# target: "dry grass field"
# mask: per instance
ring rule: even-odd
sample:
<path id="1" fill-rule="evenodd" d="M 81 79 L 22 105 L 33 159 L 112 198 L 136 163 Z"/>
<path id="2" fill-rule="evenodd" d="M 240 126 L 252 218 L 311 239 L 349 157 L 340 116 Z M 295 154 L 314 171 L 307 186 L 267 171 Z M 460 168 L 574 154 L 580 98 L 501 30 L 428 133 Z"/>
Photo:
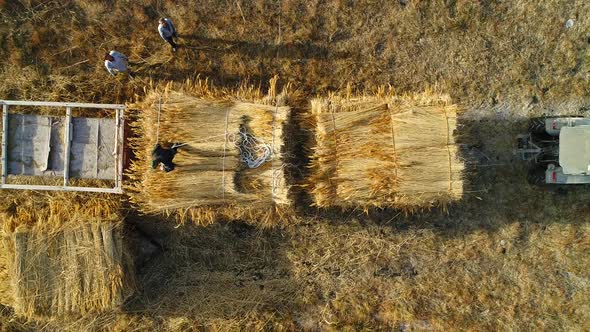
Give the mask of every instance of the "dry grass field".
<path id="1" fill-rule="evenodd" d="M 501 331 L 590 331 L 590 189 L 579 186 L 557 194 L 527 185 L 525 166 L 511 155 L 514 136 L 526 129 L 525 118 L 535 115 L 583 113 L 590 110 L 590 1 L 522 0 L 493 1 L 449 0 L 418 1 L 334 0 L 212 0 L 182 1 L 0 0 L 0 98 L 120 103 L 133 101 L 152 82 L 179 82 L 206 76 L 217 87 L 234 88 L 246 82 L 266 88 L 271 77 L 279 75 L 279 85 L 290 83 L 309 99 L 350 88 L 356 93 L 371 92 L 382 86 L 390 86 L 399 93 L 413 93 L 431 89 L 444 93 L 465 110 L 458 120 L 458 133 L 468 156 L 479 161 L 466 180 L 471 183 L 462 200 L 442 210 L 435 209 L 410 215 L 393 210 L 319 210 L 300 206 L 298 224 L 258 230 L 246 220 L 220 223 L 205 227 L 187 224 L 180 227 L 128 209 L 129 234 L 136 231 L 153 238 L 158 253 L 136 266 L 140 293 L 119 310 L 78 317 L 27 321 L 2 302 L 0 309 L 0 330 L 44 330 L 185 331 L 294 330 Z M 102 55 L 113 48 L 129 56 L 136 77 L 111 78 L 103 67 Z M 157 34 L 157 20 L 161 16 L 172 17 L 180 33 L 178 53 L 173 53 Z M 50 200 L 49 194 L 2 192 L 0 211 L 9 211 L 22 202 Z M 6 280 L 0 255 L 0 283 Z M 297 137 L 303 147 L 310 134 Z M 304 174 L 307 161 L 301 158 L 299 167 Z M 306 113 L 306 104 L 293 111 Z M 573 19 L 574 25 L 566 29 L 566 20 Z M 0 296 L 8 287 L 1 284 Z"/>

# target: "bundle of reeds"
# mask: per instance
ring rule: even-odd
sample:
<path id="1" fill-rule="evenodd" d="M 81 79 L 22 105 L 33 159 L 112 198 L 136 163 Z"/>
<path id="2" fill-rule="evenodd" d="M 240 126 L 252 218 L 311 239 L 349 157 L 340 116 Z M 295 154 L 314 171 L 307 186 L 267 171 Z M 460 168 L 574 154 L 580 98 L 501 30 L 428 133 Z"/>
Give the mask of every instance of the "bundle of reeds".
<path id="1" fill-rule="evenodd" d="M 10 288 L 10 280 L 8 272 L 8 258 L 7 251 L 4 245 L 4 241 L 0 240 L 0 305 L 9 305 L 13 302 L 12 295 Z"/>
<path id="2" fill-rule="evenodd" d="M 123 242 L 123 219 L 119 212 L 121 202 L 108 195 L 65 193 L 55 193 L 46 195 L 15 195 L 15 201 L 7 202 L 8 207 L 0 211 L 0 218 L 4 231 L 3 243 L 6 267 L 10 288 L 7 293 L 8 304 L 14 308 L 17 314 L 27 317 L 51 317 L 102 311 L 119 307 L 135 290 L 133 262 Z"/>
<path id="3" fill-rule="evenodd" d="M 208 82 L 199 80 L 176 87 L 152 88 L 141 100 L 130 107 L 141 111 L 132 126 L 137 136 L 131 143 L 136 152 L 137 160 L 131 165 L 129 175 L 135 181 L 127 188 L 131 194 L 131 199 L 143 212 L 173 214 L 181 223 L 191 219 L 198 223 L 208 223 L 220 216 L 233 217 L 255 214 L 254 207 L 265 215 L 279 207 L 289 205 L 289 186 L 285 178 L 283 155 L 284 127 L 289 117 L 290 107 L 281 106 L 275 91 L 276 80 L 271 81 L 269 96 L 263 97 L 259 89 L 242 88 L 232 92 L 211 87 Z M 175 169 L 168 173 L 152 168 L 152 151 L 157 143 L 169 147 L 174 143 L 185 143 L 174 157 Z M 244 157 L 249 154 L 249 166 Z"/>
<path id="4" fill-rule="evenodd" d="M 461 198 L 463 191 L 463 174 L 464 168 L 453 135 L 456 125 L 457 106 L 450 104 L 447 97 L 425 93 L 412 96 L 382 96 L 344 97 L 333 96 L 329 98 L 313 100 L 311 104 L 312 117 L 315 124 L 315 145 L 312 149 L 312 170 L 307 184 L 317 207 L 393 207 L 408 210 L 446 204 Z"/>
<path id="5" fill-rule="evenodd" d="M 0 190 L 0 199 L 3 203 L 0 207 L 0 219 L 5 234 L 12 234 L 18 227 L 42 225 L 51 229 L 56 229 L 74 221 L 122 219 L 120 212 L 122 208 L 121 197 L 117 195 L 76 192 L 38 192 L 26 190 Z M 83 180 L 75 183 L 83 185 L 97 185 L 101 181 L 89 180 Z M 42 180 L 42 177 L 34 177 L 35 180 Z"/>
<path id="6" fill-rule="evenodd" d="M 15 232 L 11 238 L 12 245 L 9 250 L 12 255 L 11 264 L 12 286 L 14 290 L 14 308 L 17 313 L 28 317 L 37 316 L 60 316 L 76 313 L 86 313 L 119 307 L 127 297 L 131 295 L 134 288 L 133 280 L 130 276 L 130 262 L 124 249 L 120 222 L 103 222 L 77 225 L 72 225 L 49 233 L 41 229 L 29 229 Z"/>

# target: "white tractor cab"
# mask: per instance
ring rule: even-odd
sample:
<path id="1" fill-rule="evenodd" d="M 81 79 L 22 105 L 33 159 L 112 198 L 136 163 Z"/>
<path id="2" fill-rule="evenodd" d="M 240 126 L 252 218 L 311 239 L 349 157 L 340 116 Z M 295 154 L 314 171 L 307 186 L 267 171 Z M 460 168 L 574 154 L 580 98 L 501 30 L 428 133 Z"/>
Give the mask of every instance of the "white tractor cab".
<path id="1" fill-rule="evenodd" d="M 529 172 L 528 179 L 532 184 L 583 184 L 590 183 L 590 118 L 579 116 L 559 116 L 555 117 L 543 117 L 531 119 L 529 125 L 529 133 L 517 136 L 517 147 L 515 151 L 523 160 L 532 161 L 534 165 Z"/>

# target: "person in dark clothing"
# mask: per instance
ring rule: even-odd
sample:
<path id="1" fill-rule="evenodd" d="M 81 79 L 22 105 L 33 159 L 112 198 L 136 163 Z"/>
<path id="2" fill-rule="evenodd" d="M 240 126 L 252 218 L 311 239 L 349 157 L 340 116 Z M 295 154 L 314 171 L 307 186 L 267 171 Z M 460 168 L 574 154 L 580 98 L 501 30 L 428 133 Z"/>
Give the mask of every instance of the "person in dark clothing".
<path id="1" fill-rule="evenodd" d="M 185 144 L 173 144 L 171 148 L 163 148 L 160 144 L 156 144 L 156 145 L 152 152 L 152 169 L 156 169 L 160 163 L 163 165 L 163 171 L 168 172 L 174 170 L 175 166 L 173 159 L 179 147 Z"/>

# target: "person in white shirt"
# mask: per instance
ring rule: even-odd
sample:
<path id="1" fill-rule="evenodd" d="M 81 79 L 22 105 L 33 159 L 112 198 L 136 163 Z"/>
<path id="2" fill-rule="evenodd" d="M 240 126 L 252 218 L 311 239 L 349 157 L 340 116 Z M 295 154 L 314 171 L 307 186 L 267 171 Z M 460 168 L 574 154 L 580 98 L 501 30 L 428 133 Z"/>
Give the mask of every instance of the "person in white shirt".
<path id="1" fill-rule="evenodd" d="M 160 18 L 159 22 L 158 31 L 162 39 L 163 39 L 167 42 L 172 46 L 172 50 L 174 53 L 177 49 L 178 45 L 175 43 L 173 38 L 178 38 L 176 30 L 171 19 L 167 18 Z"/>
<path id="2" fill-rule="evenodd" d="M 127 72 L 128 58 L 121 53 L 113 50 L 109 53 L 105 54 L 104 60 L 105 66 L 108 71 L 111 75 L 115 76 L 117 72 Z"/>

